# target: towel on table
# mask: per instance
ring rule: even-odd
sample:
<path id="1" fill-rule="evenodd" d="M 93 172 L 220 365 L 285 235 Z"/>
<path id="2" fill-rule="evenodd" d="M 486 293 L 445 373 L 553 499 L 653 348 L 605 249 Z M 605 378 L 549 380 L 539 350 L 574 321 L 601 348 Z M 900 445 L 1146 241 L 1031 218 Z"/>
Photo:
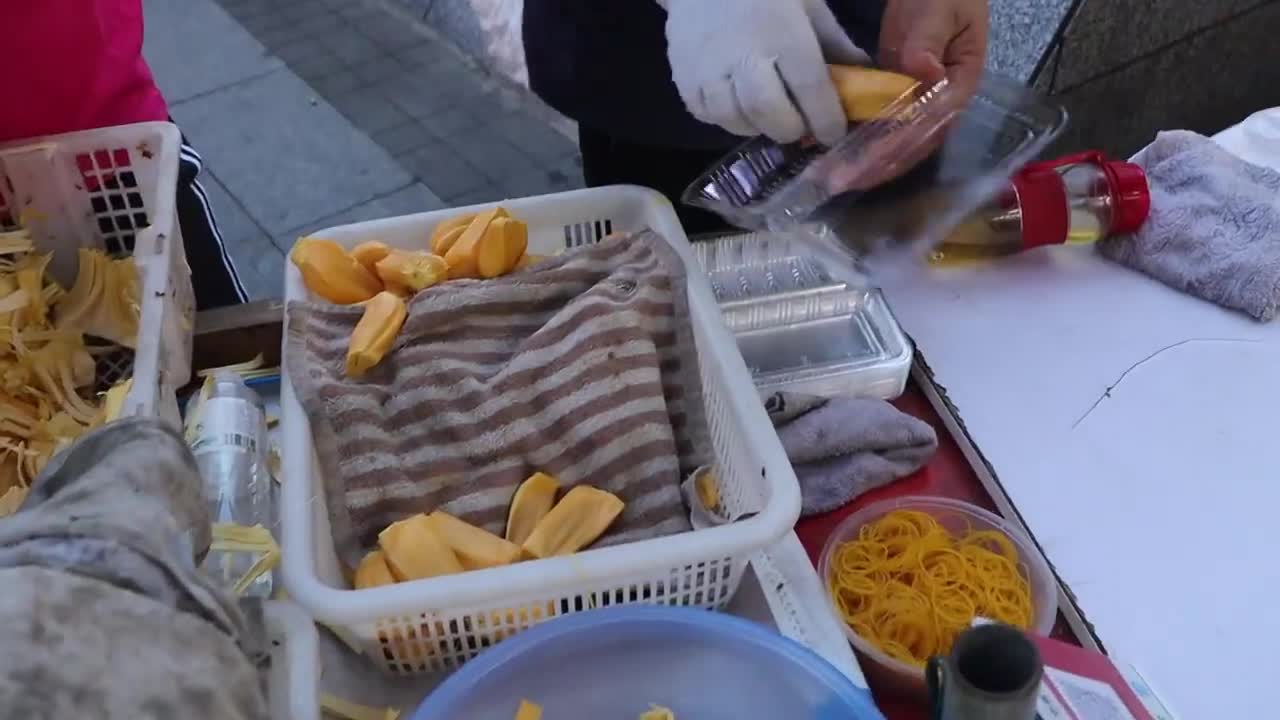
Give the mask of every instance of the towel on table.
<path id="1" fill-rule="evenodd" d="M 563 253 L 527 270 L 496 279 L 454 281 L 422 291 L 413 300 L 392 352 L 362 379 L 347 378 L 343 370 L 349 336 L 361 314 L 361 308 L 294 302 L 288 307 L 287 365 L 294 388 L 309 417 L 322 469 L 336 548 L 342 561 L 354 565 L 384 527 L 408 515 L 440 509 L 501 536 L 511 498 L 520 482 L 537 470 L 556 475 L 565 488 L 586 483 L 617 494 L 627 507 L 600 544 L 616 544 L 690 529 L 679 487 L 682 478 L 703 462 L 708 443 L 699 370 L 689 316 L 683 263 L 661 236 L 645 231 Z"/>
<path id="2" fill-rule="evenodd" d="M 937 436 L 930 424 L 899 411 L 887 402 L 875 398 L 841 397 L 826 399 L 791 393 L 777 393 L 766 399 L 766 406 L 799 481 L 802 497 L 802 516 L 828 512 L 844 505 L 863 493 L 915 472 L 925 464 L 937 448 Z"/>
<path id="3" fill-rule="evenodd" d="M 1154 142 L 1135 155 L 1132 161 L 1145 168 L 1151 193 L 1151 211 L 1146 223 L 1133 235 L 1104 239 L 1098 249 L 1107 258 L 1145 273 L 1172 287 L 1229 308 L 1240 310 L 1262 321 L 1272 320 L 1280 303 L 1280 173 L 1243 161 L 1203 136 L 1187 131 L 1160 132 Z"/>

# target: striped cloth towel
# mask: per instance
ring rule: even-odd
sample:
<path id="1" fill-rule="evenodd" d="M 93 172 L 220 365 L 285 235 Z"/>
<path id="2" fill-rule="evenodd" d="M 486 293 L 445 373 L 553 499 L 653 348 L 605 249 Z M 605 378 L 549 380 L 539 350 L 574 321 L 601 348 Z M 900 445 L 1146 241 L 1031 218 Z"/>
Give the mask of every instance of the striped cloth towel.
<path id="1" fill-rule="evenodd" d="M 452 281 L 417 294 L 392 352 L 363 379 L 348 379 L 342 370 L 349 336 L 361 313 L 361 308 L 297 302 L 289 303 L 286 365 L 297 396 L 309 416 L 323 473 L 336 550 L 343 561 L 353 566 L 386 525 L 412 514 L 440 509 L 502 535 L 509 503 L 519 483 L 537 470 L 557 475 L 565 489 L 583 482 L 613 492 L 627 502 L 623 514 L 599 544 L 618 544 L 691 529 L 679 488 L 681 479 L 710 457 L 700 375 L 689 316 L 683 262 L 660 235 L 645 231 L 571 251 L 501 279 Z"/>

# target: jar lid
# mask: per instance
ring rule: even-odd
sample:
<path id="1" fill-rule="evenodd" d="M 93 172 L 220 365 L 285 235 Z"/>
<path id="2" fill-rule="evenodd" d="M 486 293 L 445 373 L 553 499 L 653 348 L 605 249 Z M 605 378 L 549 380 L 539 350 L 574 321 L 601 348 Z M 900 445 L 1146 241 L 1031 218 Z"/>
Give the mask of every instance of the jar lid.
<path id="1" fill-rule="evenodd" d="M 1108 161 L 1101 164 L 1102 168 L 1108 179 L 1113 206 L 1112 222 L 1108 234 L 1129 234 L 1137 231 L 1149 215 L 1150 207 L 1150 195 L 1148 183 L 1143 169 L 1134 163 L 1122 161 Z"/>

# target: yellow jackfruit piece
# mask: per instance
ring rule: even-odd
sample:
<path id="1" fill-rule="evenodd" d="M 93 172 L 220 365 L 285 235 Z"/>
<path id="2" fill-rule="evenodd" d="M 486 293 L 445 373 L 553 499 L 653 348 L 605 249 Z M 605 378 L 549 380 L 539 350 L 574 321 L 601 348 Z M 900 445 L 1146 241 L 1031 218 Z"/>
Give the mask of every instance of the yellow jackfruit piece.
<path id="1" fill-rule="evenodd" d="M 495 207 L 478 214 L 467 226 L 465 230 L 448 249 L 444 256 L 449 268 L 449 279 L 479 277 L 477 261 L 482 241 L 485 239 L 488 228 L 494 219 L 501 217 L 510 217 L 502 207 Z"/>
<path id="2" fill-rule="evenodd" d="M 527 249 L 528 233 L 526 224 L 513 218 L 500 217 L 494 219 L 488 228 L 477 252 L 477 270 L 481 278 L 496 278 L 514 270 Z"/>
<path id="3" fill-rule="evenodd" d="M 537 558 L 544 558 L 573 553 L 591 544 L 602 535 L 622 511 L 625 505 L 621 499 L 611 493 L 584 485 L 573 487 L 537 524 L 522 546 L 527 553 Z"/>
<path id="4" fill-rule="evenodd" d="M 327 300 L 339 304 L 352 304 L 370 299 L 384 288 L 381 281 L 336 243 L 325 239 L 305 237 L 298 240 L 290 253 L 290 259 L 298 268 L 308 289 Z"/>
<path id="5" fill-rule="evenodd" d="M 711 468 L 706 468 L 695 476 L 694 487 L 704 508 L 714 511 L 719 510 L 720 500 L 720 495 L 717 478 Z"/>
<path id="6" fill-rule="evenodd" d="M 513 720 L 541 720 L 543 715 L 541 706 L 524 699 L 522 699 Z"/>
<path id="7" fill-rule="evenodd" d="M 477 214 L 471 213 L 456 216 L 441 222 L 433 229 L 429 244 L 429 248 L 433 254 L 444 256 L 452 245 L 475 218 Z"/>
<path id="8" fill-rule="evenodd" d="M 380 362 L 390 350 L 407 316 L 407 307 L 403 299 L 393 292 L 381 291 L 370 300 L 351 335 L 345 365 L 345 372 L 350 377 L 360 377 Z"/>
<path id="9" fill-rule="evenodd" d="M 537 524 L 552 508 L 560 488 L 559 482 L 555 477 L 545 473 L 536 472 L 519 485 L 512 499 L 508 514 L 505 533 L 506 539 L 512 543 L 523 544 L 528 538 Z"/>
<path id="10" fill-rule="evenodd" d="M 320 697 L 320 707 L 328 714 L 334 715 L 347 720 L 398 720 L 400 713 L 392 708 L 377 708 L 358 704 L 338 697 L 328 693 L 322 693 Z"/>
<path id="11" fill-rule="evenodd" d="M 386 562 L 384 554 L 381 550 L 372 550 L 363 558 L 355 572 L 354 585 L 356 589 L 363 589 L 392 584 L 396 582 Z"/>
<path id="12" fill-rule="evenodd" d="M 369 271 L 376 274 L 376 264 L 393 251 L 389 246 L 379 241 L 366 241 L 357 245 L 349 252 L 350 256 Z"/>
<path id="13" fill-rule="evenodd" d="M 848 120 L 859 122 L 874 119 L 891 103 L 908 93 L 918 85 L 918 81 L 908 76 L 892 72 L 859 66 L 828 65 L 828 70 Z"/>
<path id="14" fill-rule="evenodd" d="M 395 522 L 378 535 L 378 542 L 390 571 L 397 581 L 406 581 L 462 572 L 464 569 L 453 551 L 434 530 L 426 515 L 420 514 Z"/>
<path id="15" fill-rule="evenodd" d="M 519 560 L 522 552 L 520 546 L 464 521 L 442 511 L 434 511 L 427 516 L 435 532 L 453 551 L 463 568 L 471 570 L 507 565 Z"/>
<path id="16" fill-rule="evenodd" d="M 408 251 L 396 250 L 389 253 L 375 264 L 375 272 L 388 289 L 395 289 L 407 294 L 415 293 L 447 279 L 448 266 L 442 257 L 422 251 Z"/>

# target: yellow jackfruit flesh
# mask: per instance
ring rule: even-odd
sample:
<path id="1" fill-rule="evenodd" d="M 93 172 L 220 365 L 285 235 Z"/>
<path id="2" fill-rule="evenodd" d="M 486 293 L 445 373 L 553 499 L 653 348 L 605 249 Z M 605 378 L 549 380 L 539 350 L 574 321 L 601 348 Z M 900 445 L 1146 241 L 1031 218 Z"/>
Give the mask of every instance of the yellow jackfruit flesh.
<path id="1" fill-rule="evenodd" d="M 396 580 L 386 562 L 383 551 L 375 549 L 367 554 L 362 560 L 355 573 L 354 585 L 356 589 L 362 589 L 394 584 Z"/>
<path id="2" fill-rule="evenodd" d="M 708 468 L 695 475 L 694 484 L 695 490 L 704 508 L 714 511 L 719 510 L 720 500 L 720 494 L 717 479 L 712 469 Z"/>
<path id="3" fill-rule="evenodd" d="M 420 514 L 395 522 L 378 535 L 378 542 L 390 571 L 397 581 L 406 581 L 462 572 L 464 569 L 453 551 L 436 532 L 426 515 Z"/>
<path id="4" fill-rule="evenodd" d="M 464 569 L 471 570 L 510 564 L 519 560 L 522 552 L 520 546 L 497 536 L 483 529 L 470 524 L 442 511 L 434 511 L 427 516 L 435 533 L 452 550 Z"/>
<path id="5" fill-rule="evenodd" d="M 543 715 L 541 706 L 526 700 L 522 699 L 513 720 L 541 720 Z"/>
<path id="6" fill-rule="evenodd" d="M 507 541 L 521 545 L 529 536 L 536 525 L 553 507 L 560 485 L 556 477 L 537 471 L 519 485 L 512 499 L 508 514 L 505 534 Z"/>
<path id="7" fill-rule="evenodd" d="M 99 250 L 78 250 L 79 272 L 72 291 L 64 291 L 46 272 L 50 256 L 37 253 L 28 231 L 0 233 L 0 492 L 6 500 L 0 502 L 0 517 L 12 511 L 50 457 L 89 429 L 111 418 L 118 410 L 123 393 L 116 391 L 98 399 L 97 359 L 87 346 L 84 335 L 89 334 L 132 347 L 136 344 L 138 303 L 137 274 L 132 258 L 111 259 Z"/>
<path id="8" fill-rule="evenodd" d="M 579 485 L 570 490 L 536 525 L 530 535 L 523 544 L 524 550 L 533 557 L 540 558 L 571 554 L 595 542 L 621 513 L 625 505 L 621 499 L 609 492 L 583 485 Z"/>

